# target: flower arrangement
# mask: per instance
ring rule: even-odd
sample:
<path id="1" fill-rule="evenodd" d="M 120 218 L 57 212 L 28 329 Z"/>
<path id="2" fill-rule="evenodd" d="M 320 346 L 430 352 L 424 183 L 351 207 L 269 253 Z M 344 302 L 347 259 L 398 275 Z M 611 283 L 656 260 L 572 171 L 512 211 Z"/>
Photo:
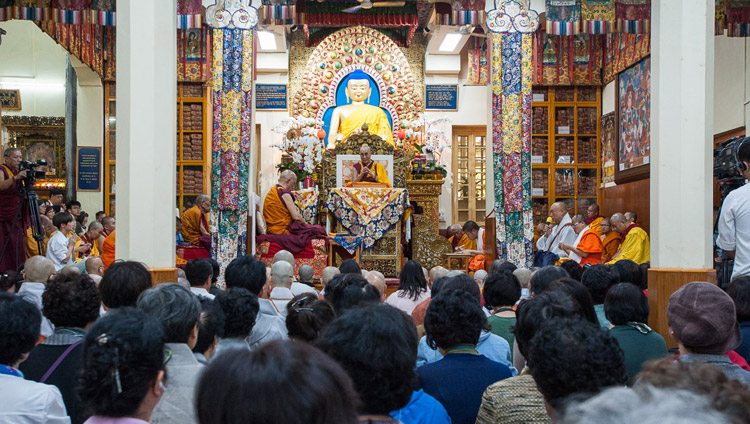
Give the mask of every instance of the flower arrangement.
<path id="1" fill-rule="evenodd" d="M 289 169 L 296 173 L 300 181 L 306 176 L 314 173 L 316 167 L 322 158 L 323 148 L 323 144 L 320 138 L 320 129 L 315 129 L 315 119 L 302 117 L 284 119 L 272 129 L 273 132 L 284 135 L 281 143 L 274 144 L 271 146 L 277 148 L 287 155 L 291 159 L 291 163 L 282 163 L 277 165 L 279 171 Z"/>
<path id="2" fill-rule="evenodd" d="M 450 141 L 447 135 L 443 129 L 445 125 L 451 124 L 451 120 L 445 116 L 428 117 L 425 113 L 421 113 L 415 120 L 409 121 L 402 121 L 401 125 L 405 142 L 405 148 L 410 144 L 418 153 L 426 155 L 428 160 L 440 162 L 440 155 L 445 148 L 451 147 Z"/>

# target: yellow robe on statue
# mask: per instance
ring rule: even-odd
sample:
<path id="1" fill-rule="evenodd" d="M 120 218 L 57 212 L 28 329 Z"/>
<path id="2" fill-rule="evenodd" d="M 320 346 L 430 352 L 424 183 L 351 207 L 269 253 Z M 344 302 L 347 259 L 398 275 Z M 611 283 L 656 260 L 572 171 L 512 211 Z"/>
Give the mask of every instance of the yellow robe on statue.
<path id="1" fill-rule="evenodd" d="M 201 222 L 201 214 L 199 206 L 194 206 L 184 211 L 181 218 L 182 222 L 182 234 L 185 241 L 198 247 L 201 234 L 200 230 Z M 205 222 L 209 222 L 208 216 L 205 216 Z"/>
<path id="2" fill-rule="evenodd" d="M 368 123 L 368 133 L 375 135 L 385 135 L 387 143 L 394 144 L 392 131 L 386 114 L 378 107 L 366 104 L 362 104 L 353 113 L 346 118 L 340 121 L 338 132 L 344 137 L 340 142 L 346 141 L 353 132 L 360 129 L 364 123 Z"/>
<path id="3" fill-rule="evenodd" d="M 291 221 L 292 217 L 282 199 L 278 194 L 279 184 L 270 189 L 265 198 L 263 208 L 263 216 L 266 222 L 266 230 L 267 234 L 289 234 L 287 227 Z"/>

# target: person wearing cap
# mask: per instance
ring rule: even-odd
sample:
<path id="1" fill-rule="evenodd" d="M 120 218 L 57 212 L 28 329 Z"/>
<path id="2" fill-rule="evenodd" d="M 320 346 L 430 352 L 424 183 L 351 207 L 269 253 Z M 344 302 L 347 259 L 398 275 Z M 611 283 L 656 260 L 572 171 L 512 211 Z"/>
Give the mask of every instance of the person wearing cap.
<path id="1" fill-rule="evenodd" d="M 671 336 L 678 344 L 680 351 L 679 362 L 701 365 L 712 365 L 722 370 L 728 378 L 738 380 L 750 389 L 750 373 L 730 361 L 726 353 L 738 347 L 741 342 L 741 333 L 736 318 L 735 306 L 730 296 L 714 284 L 706 282 L 692 282 L 680 288 L 669 299 L 667 314 Z"/>

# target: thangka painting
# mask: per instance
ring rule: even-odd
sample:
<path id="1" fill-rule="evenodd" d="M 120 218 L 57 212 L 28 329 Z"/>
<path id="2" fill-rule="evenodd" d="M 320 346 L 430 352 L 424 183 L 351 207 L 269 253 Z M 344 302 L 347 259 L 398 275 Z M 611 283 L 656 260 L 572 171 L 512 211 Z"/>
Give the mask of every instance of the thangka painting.
<path id="1" fill-rule="evenodd" d="M 618 123 L 618 141 L 616 178 L 618 182 L 623 177 L 629 180 L 638 179 L 647 175 L 650 158 L 650 58 L 647 58 L 638 63 L 619 74 L 617 87 Z"/>
<path id="2" fill-rule="evenodd" d="M 617 137 L 615 113 L 611 112 L 601 117 L 601 138 L 602 146 L 601 150 L 602 154 L 601 162 L 602 166 L 602 182 L 605 184 L 610 183 L 614 183 L 615 179 L 615 165 L 616 157 L 615 152 L 617 144 L 616 141 Z"/>

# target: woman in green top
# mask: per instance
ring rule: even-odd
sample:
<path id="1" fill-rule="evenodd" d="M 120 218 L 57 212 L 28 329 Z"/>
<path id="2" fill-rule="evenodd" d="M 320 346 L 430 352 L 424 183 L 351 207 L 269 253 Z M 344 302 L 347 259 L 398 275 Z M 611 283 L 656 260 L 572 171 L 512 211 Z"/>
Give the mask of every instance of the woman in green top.
<path id="1" fill-rule="evenodd" d="M 493 311 L 488 320 L 491 326 L 491 332 L 503 338 L 509 343 L 512 353 L 514 342 L 514 336 L 510 329 L 516 324 L 515 304 L 520 299 L 521 291 L 520 284 L 516 276 L 509 272 L 506 271 L 502 272 L 496 272 L 489 275 L 485 281 L 483 293 L 485 304 L 491 307 Z"/>

